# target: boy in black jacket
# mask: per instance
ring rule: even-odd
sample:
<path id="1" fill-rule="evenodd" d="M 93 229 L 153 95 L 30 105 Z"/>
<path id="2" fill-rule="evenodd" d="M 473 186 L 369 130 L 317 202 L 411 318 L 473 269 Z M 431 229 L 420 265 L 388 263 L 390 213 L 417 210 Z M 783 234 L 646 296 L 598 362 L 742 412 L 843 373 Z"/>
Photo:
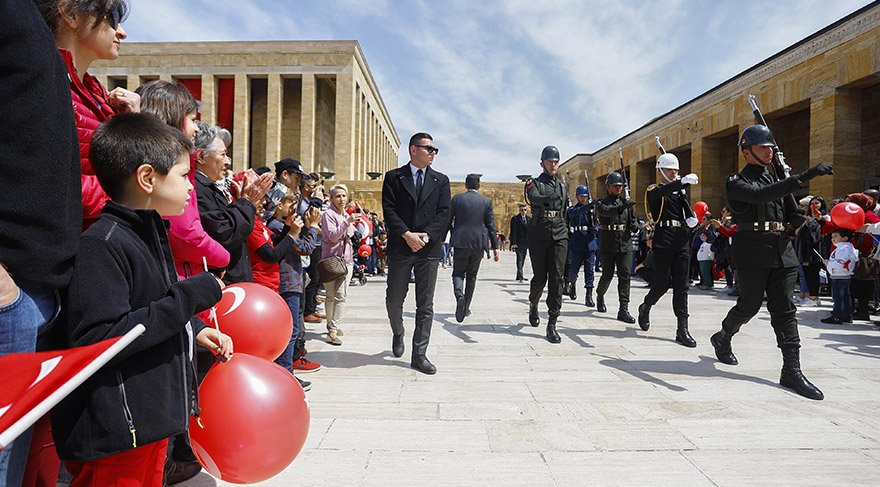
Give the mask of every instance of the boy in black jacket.
<path id="1" fill-rule="evenodd" d="M 212 274 L 202 273 L 178 283 L 162 216 L 182 214 L 192 186 L 187 177 L 192 143 L 178 130 L 147 114 L 124 114 L 112 118 L 97 129 L 91 144 L 91 160 L 101 186 L 111 198 L 97 222 L 83 233 L 65 307 L 64 325 L 69 346 L 79 346 L 122 335 L 140 323 L 146 327 L 144 334 L 55 408 L 52 414 L 53 433 L 58 451 L 74 478 L 71 485 L 115 484 L 122 476 L 140 485 L 161 485 L 168 437 L 187 431 L 190 415 L 197 411 L 192 360 L 192 339 L 227 359 L 232 355 L 232 340 L 192 316 L 211 307 L 221 299 L 221 285 Z"/>

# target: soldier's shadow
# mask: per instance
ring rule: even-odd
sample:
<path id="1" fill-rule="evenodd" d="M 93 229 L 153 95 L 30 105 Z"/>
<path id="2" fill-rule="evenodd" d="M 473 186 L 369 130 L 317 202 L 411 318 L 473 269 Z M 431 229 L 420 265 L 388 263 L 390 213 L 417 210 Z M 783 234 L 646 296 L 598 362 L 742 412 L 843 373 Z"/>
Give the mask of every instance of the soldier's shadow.
<path id="1" fill-rule="evenodd" d="M 670 374 L 696 378 L 718 377 L 745 381 L 780 388 L 778 384 L 766 379 L 739 374 L 716 368 L 717 359 L 701 355 L 698 362 L 678 360 L 628 360 L 594 353 L 594 355 L 605 358 L 598 362 L 605 366 L 619 370 L 641 380 L 664 387 L 671 391 L 678 392 L 686 391 L 687 389 L 669 382 L 651 374 Z"/>
<path id="2" fill-rule="evenodd" d="M 880 359 L 880 342 L 877 341 L 877 335 L 820 333 L 817 339 L 835 342 L 824 345 L 827 347 L 851 355 Z"/>

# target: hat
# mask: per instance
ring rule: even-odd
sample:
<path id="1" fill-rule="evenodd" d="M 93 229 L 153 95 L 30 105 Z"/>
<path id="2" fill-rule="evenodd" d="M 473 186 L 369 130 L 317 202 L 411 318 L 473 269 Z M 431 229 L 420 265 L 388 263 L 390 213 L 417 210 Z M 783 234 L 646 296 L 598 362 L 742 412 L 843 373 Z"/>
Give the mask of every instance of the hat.
<path id="1" fill-rule="evenodd" d="M 863 193 L 854 193 L 847 195 L 847 200 L 856 204 L 861 207 L 863 211 L 873 211 L 876 203 L 873 198 Z"/>
<path id="2" fill-rule="evenodd" d="M 305 174 L 300 162 L 296 160 L 289 158 L 285 158 L 275 163 L 275 169 L 276 175 L 280 175 L 284 171 L 300 174 L 300 175 Z"/>

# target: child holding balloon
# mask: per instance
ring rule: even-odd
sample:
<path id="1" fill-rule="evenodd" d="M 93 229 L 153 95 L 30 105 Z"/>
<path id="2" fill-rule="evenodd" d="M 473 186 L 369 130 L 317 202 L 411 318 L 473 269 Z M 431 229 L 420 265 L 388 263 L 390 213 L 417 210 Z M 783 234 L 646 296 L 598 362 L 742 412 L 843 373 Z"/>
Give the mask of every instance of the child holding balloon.
<path id="1" fill-rule="evenodd" d="M 91 161 L 101 187 L 111 198 L 98 219 L 82 236 L 62 322 L 69 347 L 76 347 L 121 335 L 141 323 L 147 328 L 141 337 L 65 399 L 52 412 L 53 435 L 60 456 L 73 476 L 71 486 L 116 484 L 124 478 L 140 485 L 162 485 L 168 438 L 186 432 L 191 414 L 197 411 L 192 362 L 192 340 L 227 359 L 233 355 L 232 340 L 192 316 L 211 307 L 221 299 L 221 283 L 210 273 L 201 273 L 183 281 L 177 281 L 166 230 L 161 217 L 182 214 L 188 198 L 191 142 L 182 132 L 147 114 L 121 114 L 109 120 L 96 129 L 91 147 Z"/>

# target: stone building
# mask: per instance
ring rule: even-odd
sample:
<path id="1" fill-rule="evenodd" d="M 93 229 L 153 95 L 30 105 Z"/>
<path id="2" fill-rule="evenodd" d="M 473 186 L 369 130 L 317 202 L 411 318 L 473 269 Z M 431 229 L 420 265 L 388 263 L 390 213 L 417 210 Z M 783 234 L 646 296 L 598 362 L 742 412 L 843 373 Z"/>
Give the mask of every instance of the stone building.
<path id="1" fill-rule="evenodd" d="M 96 63 L 90 72 L 110 89 L 120 86 L 132 90 L 148 80 L 159 79 L 179 82 L 187 87 L 201 103 L 201 120 L 225 127 L 233 133 L 233 144 L 230 153 L 235 170 L 269 165 L 286 156 L 301 160 L 306 168 L 318 172 L 333 172 L 336 178 L 354 181 L 367 180 L 370 172 L 382 173 L 396 166 L 400 141 L 359 44 L 355 41 L 270 41 L 266 42 L 209 42 L 125 43 L 117 61 Z"/>
<path id="2" fill-rule="evenodd" d="M 880 2 L 873 3 L 776 54 L 591 154 L 579 154 L 561 164 L 560 171 L 566 177 L 571 190 L 587 176 L 594 194 L 604 195 L 604 179 L 607 174 L 620 168 L 617 146 L 622 145 L 626 169 L 638 212 L 644 214 L 644 194 L 647 186 L 656 182 L 655 160 L 658 155 L 654 137 L 659 136 L 666 149 L 679 157 L 683 174 L 695 172 L 701 183 L 691 189 L 691 202 L 705 201 L 714 213 L 724 205 L 724 184 L 727 176 L 746 165 L 737 148 L 739 133 L 755 121 L 746 96 L 753 93 L 794 174 L 821 162 L 833 162 L 835 175 L 813 180 L 801 195 L 816 194 L 829 198 L 880 184 Z"/>

